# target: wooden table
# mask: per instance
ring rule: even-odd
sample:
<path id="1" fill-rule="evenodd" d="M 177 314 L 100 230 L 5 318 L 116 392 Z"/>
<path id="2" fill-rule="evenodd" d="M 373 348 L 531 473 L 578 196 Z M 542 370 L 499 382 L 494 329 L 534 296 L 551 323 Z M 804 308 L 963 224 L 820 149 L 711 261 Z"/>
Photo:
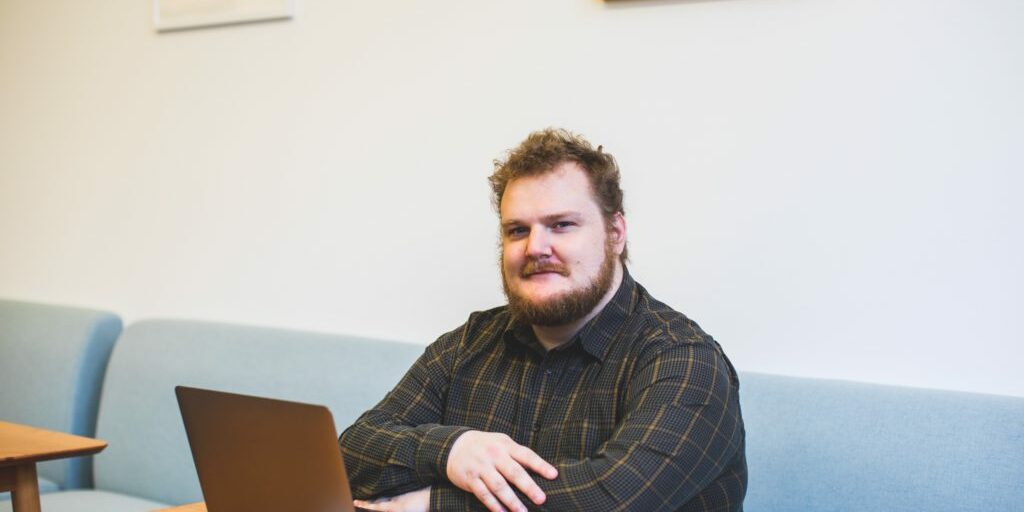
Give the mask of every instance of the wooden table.
<path id="1" fill-rule="evenodd" d="M 162 509 L 156 512 L 206 512 L 207 510 L 204 502 L 200 502 L 166 509 Z"/>
<path id="2" fill-rule="evenodd" d="M 11 491 L 14 512 L 40 512 L 40 505 L 36 463 L 41 461 L 93 454 L 103 450 L 108 444 L 103 441 L 12 423 L 0 421 L 0 492 Z"/>

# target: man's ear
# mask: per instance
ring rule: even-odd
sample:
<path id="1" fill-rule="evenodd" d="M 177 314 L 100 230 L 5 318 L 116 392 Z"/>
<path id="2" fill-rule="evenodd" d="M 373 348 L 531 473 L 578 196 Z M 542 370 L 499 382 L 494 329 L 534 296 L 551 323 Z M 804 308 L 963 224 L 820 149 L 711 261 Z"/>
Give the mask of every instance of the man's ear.
<path id="1" fill-rule="evenodd" d="M 621 254 L 625 246 L 627 229 L 624 215 L 620 212 L 616 212 L 611 220 L 609 227 L 609 235 L 615 246 L 617 254 Z"/>

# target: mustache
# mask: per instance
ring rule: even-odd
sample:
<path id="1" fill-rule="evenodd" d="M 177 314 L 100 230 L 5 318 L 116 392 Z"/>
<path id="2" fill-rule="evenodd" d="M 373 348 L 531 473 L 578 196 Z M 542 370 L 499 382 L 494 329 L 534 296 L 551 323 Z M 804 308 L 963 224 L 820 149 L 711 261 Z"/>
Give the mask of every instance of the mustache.
<path id="1" fill-rule="evenodd" d="M 523 267 L 520 272 L 520 276 L 525 278 L 537 273 L 546 272 L 554 272 L 566 277 L 568 277 L 570 273 L 567 266 L 556 263 L 530 259 Z"/>

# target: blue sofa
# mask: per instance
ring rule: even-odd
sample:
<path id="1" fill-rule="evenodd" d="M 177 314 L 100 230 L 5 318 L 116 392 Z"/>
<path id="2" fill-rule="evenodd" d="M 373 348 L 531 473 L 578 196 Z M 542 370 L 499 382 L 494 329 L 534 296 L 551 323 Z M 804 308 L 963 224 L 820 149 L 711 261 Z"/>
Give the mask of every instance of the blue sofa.
<path id="1" fill-rule="evenodd" d="M 747 435 L 749 482 L 745 510 L 752 512 L 814 511 L 819 512 L 885 511 L 890 512 L 986 512 L 1024 510 L 1024 398 L 748 373 L 741 373 L 741 402 Z"/>
<path id="2" fill-rule="evenodd" d="M 1022 509 L 1024 494 L 1024 399 L 751 373 L 741 373 L 741 398 L 746 427 L 750 483 L 745 509 L 749 512 L 833 511 L 860 512 L 868 510 L 985 512 Z M 180 384 L 328 405 L 340 430 L 387 393 L 424 349 L 420 345 L 325 334 L 179 320 L 149 320 L 130 325 L 117 342 L 107 368 L 95 435 L 111 445 L 94 459 L 95 486 L 91 489 L 54 492 L 41 497 L 46 512 L 140 512 L 202 499 L 173 391 Z M 11 509 L 0 502 L 0 512 Z"/>

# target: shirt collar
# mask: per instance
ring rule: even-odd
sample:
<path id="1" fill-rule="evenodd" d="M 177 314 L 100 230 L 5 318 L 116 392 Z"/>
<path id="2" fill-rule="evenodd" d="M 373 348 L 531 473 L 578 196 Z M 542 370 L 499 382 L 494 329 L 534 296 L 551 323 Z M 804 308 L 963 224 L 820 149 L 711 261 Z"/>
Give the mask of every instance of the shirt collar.
<path id="1" fill-rule="evenodd" d="M 610 302 L 604 307 L 600 313 L 583 326 L 566 348 L 570 347 L 578 342 L 585 352 L 603 362 L 615 337 L 628 316 L 635 306 L 637 285 L 624 266 L 621 284 Z M 510 315 L 503 334 L 504 338 L 508 341 L 514 341 L 541 350 L 531 327 L 527 324 L 515 321 Z"/>

